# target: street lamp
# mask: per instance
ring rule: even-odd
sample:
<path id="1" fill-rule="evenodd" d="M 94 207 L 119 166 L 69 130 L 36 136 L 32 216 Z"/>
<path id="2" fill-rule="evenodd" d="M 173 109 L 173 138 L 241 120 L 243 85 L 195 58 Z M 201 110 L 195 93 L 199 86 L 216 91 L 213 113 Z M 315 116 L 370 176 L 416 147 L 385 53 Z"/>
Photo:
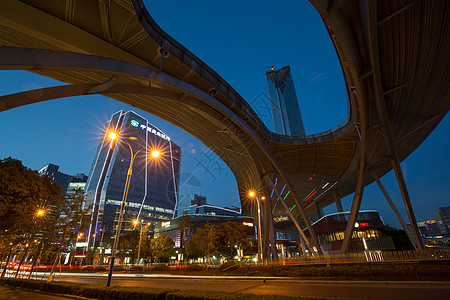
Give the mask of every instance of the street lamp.
<path id="1" fill-rule="evenodd" d="M 113 247 L 111 253 L 110 266 L 108 276 L 107 285 L 105 286 L 109 287 L 111 282 L 112 274 L 115 258 L 117 248 L 124 214 L 126 201 L 127 200 L 128 192 L 131 180 L 133 164 L 136 157 L 139 152 L 145 149 L 145 148 L 139 150 L 134 153 L 131 146 L 123 136 L 121 140 L 123 140 L 130 149 L 130 161 L 123 193 L 121 206 L 119 214 L 118 225 L 117 225 L 115 237 Z M 111 150 L 114 146 L 115 140 L 119 138 L 118 134 L 114 132 L 110 132 L 108 136 L 111 140 Z M 155 158 L 159 157 L 160 153 L 156 150 L 153 150 L 151 154 Z M 135 139 L 137 138 L 131 137 L 128 139 Z"/>
<path id="2" fill-rule="evenodd" d="M 146 225 L 142 224 L 140 226 L 140 234 L 138 248 L 138 256 L 137 261 L 139 265 L 140 257 L 140 253 L 142 238 L 143 232 L 145 231 L 146 227 L 147 227 L 152 223 L 147 223 Z M 139 220 L 135 220 L 133 221 L 134 227 L 136 227 L 139 222 Z"/>
<path id="3" fill-rule="evenodd" d="M 250 191 L 248 195 L 249 195 L 250 198 L 256 198 L 257 202 L 257 206 L 258 222 L 258 253 L 258 261 L 262 262 L 262 258 L 263 250 L 262 243 L 261 224 L 260 200 L 254 191 Z M 264 197 L 260 198 L 263 200 L 266 198 Z"/>
<path id="4" fill-rule="evenodd" d="M 20 271 L 22 265 L 25 260 L 26 257 L 29 250 L 29 245 L 30 247 L 31 241 L 35 238 L 37 230 L 37 227 L 36 227 L 31 237 L 30 238 L 30 242 L 25 245 L 25 252 L 20 261 L 15 276 L 16 279 Z M 46 212 L 46 210 L 41 208 L 35 211 L 35 217 L 34 215 L 35 221 L 35 223 L 39 222 L 44 216 Z"/>

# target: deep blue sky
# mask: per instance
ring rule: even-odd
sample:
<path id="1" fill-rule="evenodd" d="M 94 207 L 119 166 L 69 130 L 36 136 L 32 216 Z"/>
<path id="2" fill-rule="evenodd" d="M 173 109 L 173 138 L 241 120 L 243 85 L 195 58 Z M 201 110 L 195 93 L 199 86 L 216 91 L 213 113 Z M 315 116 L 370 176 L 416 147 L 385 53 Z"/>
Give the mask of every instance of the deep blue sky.
<path id="1" fill-rule="evenodd" d="M 268 109 L 267 86 L 265 72 L 270 65 L 279 68 L 290 64 L 307 134 L 325 131 L 343 122 L 347 116 L 347 103 L 341 69 L 333 47 L 320 18 L 307 1 L 231 1 L 223 2 L 206 1 L 146 1 L 148 9 L 160 26 L 215 70 L 237 90 L 255 109 L 269 128 L 274 129 Z M 37 169 L 50 162 L 59 165 L 61 171 L 70 174 L 82 172 L 89 173 L 102 127 L 114 112 L 133 108 L 103 96 L 85 96 L 50 101 L 13 109 L 0 114 L 0 158 L 11 156 L 20 159 L 30 168 Z M 449 177 L 450 161 L 448 157 L 450 121 L 448 115 L 427 140 L 402 165 L 418 221 L 428 220 L 439 206 L 449 206 Z M 203 145 L 181 130 L 153 116 L 137 111 L 162 130 L 171 136 L 172 140 L 182 147 L 182 180 L 190 177 L 181 188 L 181 196 L 189 193 L 192 181 L 194 187 L 200 186 L 210 203 L 223 206 L 230 205 L 240 205 L 235 180 L 229 169 L 218 171 L 225 165 L 217 159 L 206 171 L 195 163 L 204 158 L 203 153 L 209 151 Z M 53 80 L 22 71 L 0 71 L 0 95 L 37 88 L 62 84 Z M 373 183 L 364 193 L 362 209 L 377 209 L 389 224 L 399 225 L 380 192 Z M 401 198 L 392 172 L 382 178 L 396 203 L 401 206 Z M 344 208 L 349 209 L 352 196 L 343 199 Z M 326 212 L 336 211 L 331 205 Z"/>

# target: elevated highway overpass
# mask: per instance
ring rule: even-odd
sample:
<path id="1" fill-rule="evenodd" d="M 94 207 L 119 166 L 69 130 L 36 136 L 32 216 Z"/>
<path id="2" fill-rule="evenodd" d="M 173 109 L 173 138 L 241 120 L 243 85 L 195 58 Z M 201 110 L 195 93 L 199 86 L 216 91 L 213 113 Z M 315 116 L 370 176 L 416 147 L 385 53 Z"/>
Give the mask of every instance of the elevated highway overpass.
<path id="1" fill-rule="evenodd" d="M 11 0 L 2 2 L 0 12 L 0 70 L 25 70 L 62 81 L 66 85 L 7 95 L 0 97 L 0 111 L 41 101 L 79 95 L 100 94 L 126 103 L 164 119 L 189 133 L 214 151 L 229 166 L 236 178 L 244 212 L 254 214 L 254 206 L 246 196 L 249 189 L 259 189 L 261 195 L 268 195 L 273 188 L 284 200 L 284 204 L 274 198 L 264 201 L 266 246 L 278 209 L 271 213 L 275 205 L 288 207 L 281 214 L 309 228 L 314 244 L 319 246 L 311 227 L 311 216 L 322 208 L 336 202 L 339 210 L 340 198 L 355 192 L 342 250 L 347 250 L 365 185 L 377 180 L 383 190 L 379 177 L 394 169 L 414 234 L 410 238 L 416 249 L 423 249 L 400 163 L 422 143 L 448 112 L 450 101 L 449 81 L 450 77 L 450 22 L 448 1 L 400 0 L 361 1 L 357 0 L 310 0 L 322 18 L 333 42 L 342 67 L 347 89 L 348 117 L 344 123 L 323 133 L 302 137 L 282 136 L 269 131 L 248 103 L 218 74 L 159 27 L 141 0 L 67 0 Z M 397 209 L 393 207 L 402 225 L 406 226 Z M 284 192 L 279 186 L 275 182 L 286 184 Z"/>

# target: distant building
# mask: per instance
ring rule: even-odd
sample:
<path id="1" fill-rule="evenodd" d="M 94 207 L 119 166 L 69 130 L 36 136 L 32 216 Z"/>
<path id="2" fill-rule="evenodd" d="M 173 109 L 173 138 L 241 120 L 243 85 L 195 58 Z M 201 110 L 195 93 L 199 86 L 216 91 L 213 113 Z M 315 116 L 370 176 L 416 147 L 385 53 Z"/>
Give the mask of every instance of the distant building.
<path id="1" fill-rule="evenodd" d="M 176 248 L 185 247 L 197 228 L 204 227 L 207 223 L 211 225 L 219 225 L 230 221 L 235 222 L 239 222 L 246 226 L 247 237 L 252 240 L 255 236 L 254 222 L 253 218 L 240 215 L 233 216 L 213 215 L 187 215 L 175 218 L 170 220 L 157 223 L 155 227 L 155 237 L 162 235 L 170 237 L 174 242 Z M 185 233 L 183 241 L 181 241 L 181 230 L 184 230 Z"/>
<path id="2" fill-rule="evenodd" d="M 226 208 L 210 205 L 206 203 L 206 197 L 198 195 L 199 194 L 194 194 L 194 199 L 191 200 L 191 205 L 184 211 L 184 215 L 209 215 L 216 216 L 214 215 L 227 216 L 242 216 L 240 208 L 235 207 L 231 208 L 225 207 Z"/>
<path id="3" fill-rule="evenodd" d="M 80 188 L 83 192 L 88 178 L 84 173 L 79 173 L 76 175 L 70 175 L 63 173 L 59 171 L 59 166 L 49 163 L 39 170 L 39 175 L 46 175 L 50 177 L 52 181 L 56 183 L 62 187 L 62 194 L 73 194 L 75 189 Z"/>
<path id="4" fill-rule="evenodd" d="M 448 207 L 440 207 L 438 211 L 435 213 L 433 215 L 436 221 L 438 227 L 441 234 L 450 234 L 450 206 L 446 206 Z"/>
<path id="5" fill-rule="evenodd" d="M 360 211 L 357 215 L 355 226 L 349 246 L 348 252 L 364 252 L 367 245 L 367 251 L 392 250 L 395 248 L 392 238 L 383 234 L 384 225 L 377 211 Z M 317 235 L 324 255 L 339 254 L 343 242 L 348 219 L 350 212 L 343 212 L 324 216 L 311 225 Z M 310 239 L 309 231 L 305 230 L 305 235 Z"/>
<path id="6" fill-rule="evenodd" d="M 273 118 L 274 122 L 275 132 L 280 134 L 294 136 L 306 136 L 298 101 L 290 68 L 289 66 L 285 66 L 281 69 L 277 70 L 272 69 L 266 72 L 270 98 Z"/>
<path id="7" fill-rule="evenodd" d="M 93 205 L 93 212 L 101 212 L 92 219 L 88 236 L 87 245 L 106 246 L 111 245 L 114 238 L 132 154 L 136 155 L 132 167 L 132 174 L 128 189 L 123 222 L 121 229 L 124 233 L 133 229 L 132 221 L 138 219 L 145 224 L 149 222 L 153 225 L 148 230 L 153 231 L 154 224 L 163 220 L 169 220 L 175 215 L 178 199 L 179 172 L 181 157 L 181 148 L 172 142 L 169 136 L 150 123 L 144 118 L 132 111 L 125 112 L 119 111 L 113 115 L 106 125 L 103 137 L 99 144 L 92 167 L 86 191 L 86 205 Z M 108 135 L 112 132 L 117 133 L 117 138 L 112 142 Z M 160 155 L 153 157 L 154 151 Z"/>
<path id="8" fill-rule="evenodd" d="M 78 189 L 82 189 L 80 190 L 85 191 L 86 184 L 89 177 L 82 173 L 78 173 L 77 175 L 71 176 L 72 177 L 68 185 L 66 193 L 70 195 L 73 194 L 75 194 L 75 190 Z"/>
<path id="9" fill-rule="evenodd" d="M 425 222 L 417 222 L 417 225 L 419 230 L 422 237 L 423 238 L 428 236 L 428 231 Z M 412 233 L 412 228 L 410 223 L 408 223 L 407 226 L 411 233 Z"/>
<path id="10" fill-rule="evenodd" d="M 175 218 L 168 221 L 159 222 L 155 227 L 155 237 L 161 234 L 171 237 L 175 243 L 175 247 L 184 247 L 185 245 L 197 228 L 203 227 L 208 223 L 212 225 L 218 225 L 230 221 L 234 221 L 241 222 L 246 227 L 248 237 L 253 238 L 255 232 L 253 218 L 244 216 L 242 216 L 240 208 L 224 208 L 207 204 L 205 196 L 194 194 L 190 207 L 184 211 L 184 216 Z M 181 242 L 181 230 L 185 230 L 184 240 Z"/>
<path id="11" fill-rule="evenodd" d="M 440 230 L 436 221 L 434 220 L 430 220 L 425 222 L 424 221 L 427 231 L 427 236 L 437 236 L 441 234 Z"/>

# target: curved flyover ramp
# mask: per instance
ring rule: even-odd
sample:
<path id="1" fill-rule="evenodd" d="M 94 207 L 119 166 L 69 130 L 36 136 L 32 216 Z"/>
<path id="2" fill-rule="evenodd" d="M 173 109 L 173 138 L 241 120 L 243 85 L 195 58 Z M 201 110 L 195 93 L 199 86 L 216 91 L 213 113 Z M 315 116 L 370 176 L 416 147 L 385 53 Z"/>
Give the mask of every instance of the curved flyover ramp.
<path id="1" fill-rule="evenodd" d="M 349 115 L 346 122 L 324 133 L 303 137 L 280 136 L 269 131 L 244 99 L 220 76 L 193 54 L 163 31 L 152 18 L 141 0 L 84 1 L 78 0 L 64 1 L 13 0 L 2 2 L 0 12 L 0 68 L 26 70 L 70 84 L 0 97 L 0 111 L 40 101 L 78 95 L 101 94 L 134 106 L 164 119 L 191 134 L 218 154 L 230 168 L 236 177 L 244 210 L 253 214 L 252 206 L 246 198 L 248 189 L 259 189 L 262 194 L 268 194 L 275 181 L 284 182 L 289 195 L 274 187 L 283 198 L 293 220 L 301 220 L 309 229 L 315 245 L 319 248 L 310 225 L 310 217 L 319 209 L 351 193 L 355 193 L 342 251 L 346 251 L 365 186 L 393 169 L 396 173 L 411 225 L 416 223 L 399 163 L 421 144 L 447 113 L 450 101 L 449 86 L 450 25 L 448 1 L 416 1 L 400 0 L 368 1 L 310 0 L 324 21 L 340 59 L 348 91 Z M 278 202 L 264 201 L 266 237 L 272 224 L 271 210 Z M 420 238 L 410 236 L 417 250 L 423 248 Z M 420 236 L 416 226 L 413 234 Z"/>

